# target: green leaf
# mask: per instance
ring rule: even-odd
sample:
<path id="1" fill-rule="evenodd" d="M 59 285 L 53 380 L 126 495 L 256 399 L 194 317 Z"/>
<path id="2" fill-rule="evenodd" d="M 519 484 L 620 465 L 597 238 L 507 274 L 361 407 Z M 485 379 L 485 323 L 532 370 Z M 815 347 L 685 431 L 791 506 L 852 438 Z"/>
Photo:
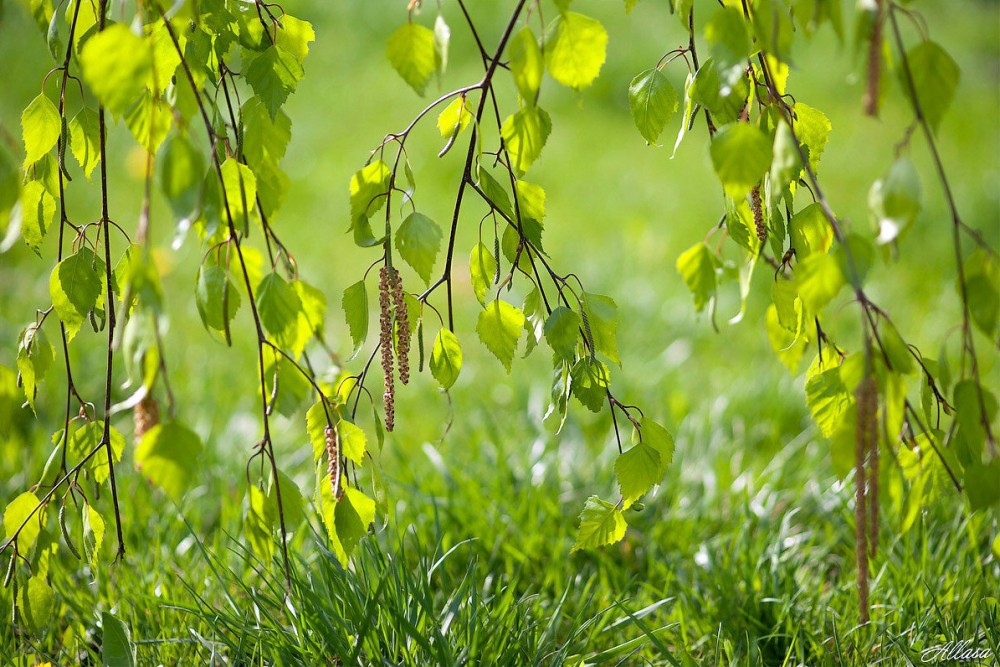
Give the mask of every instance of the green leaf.
<path id="1" fill-rule="evenodd" d="M 102 612 L 102 667 L 134 667 L 136 663 L 136 648 L 131 640 L 129 627 L 121 620 L 107 612 Z"/>
<path id="2" fill-rule="evenodd" d="M 938 44 L 929 40 L 925 40 L 908 51 L 906 58 L 921 112 L 935 133 L 939 127 L 941 120 L 953 101 L 960 77 L 960 68 L 947 52 Z M 901 84 L 908 95 L 912 92 L 907 77 L 907 69 L 899 66 L 899 75 L 902 80 Z"/>
<path id="3" fill-rule="evenodd" d="M 479 316 L 476 329 L 480 339 L 490 352 L 499 359 L 509 374 L 515 350 L 523 328 L 525 317 L 521 310 L 512 305 L 498 299 L 492 302 L 483 309 Z"/>
<path id="4" fill-rule="evenodd" d="M 244 68 L 245 78 L 267 109 L 272 119 L 276 118 L 281 106 L 296 88 L 304 73 L 300 60 L 279 45 L 271 45 Z"/>
<path id="5" fill-rule="evenodd" d="M 354 347 L 351 357 L 353 359 L 361 349 L 367 337 L 369 322 L 369 312 L 367 292 L 364 280 L 360 280 L 346 289 L 343 294 L 342 305 Z"/>
<path id="6" fill-rule="evenodd" d="M 251 97 L 242 107 L 240 117 L 243 128 L 243 152 L 247 162 L 255 171 L 267 165 L 276 165 L 284 156 L 291 138 L 291 120 L 285 112 L 279 109 L 273 118 L 260 97 Z"/>
<path id="7" fill-rule="evenodd" d="M 32 633 L 36 637 L 43 637 L 52 621 L 53 612 L 55 607 L 55 595 L 43 576 L 36 575 L 29 579 L 26 587 L 20 591 L 18 603 L 18 611 Z"/>
<path id="8" fill-rule="evenodd" d="M 974 511 L 987 508 L 1000 502 L 1000 463 L 1000 459 L 996 459 L 988 464 L 975 464 L 965 468 L 964 488 L 970 502 L 971 509 Z"/>
<path id="9" fill-rule="evenodd" d="M 791 331 L 782 324 L 779 318 L 779 312 L 774 303 L 768 307 L 765 316 L 765 324 L 770 344 L 780 360 L 793 375 L 797 374 L 799 363 L 806 349 L 807 339 L 798 333 Z"/>
<path id="10" fill-rule="evenodd" d="M 491 249 L 487 248 L 483 243 L 479 243 L 473 248 L 470 259 L 470 268 L 471 282 L 476 298 L 482 305 L 486 306 L 486 298 L 493 283 L 496 274 L 497 262 Z"/>
<path id="11" fill-rule="evenodd" d="M 841 367 L 828 361 L 826 368 L 810 376 L 805 384 L 806 402 L 811 412 L 824 437 L 831 437 L 853 404 L 853 399 L 841 377 Z"/>
<path id="12" fill-rule="evenodd" d="M 203 447 L 202 443 L 197 434 L 179 422 L 172 421 L 159 424 L 144 434 L 136 449 L 135 456 L 136 467 L 149 481 L 163 489 L 173 501 L 179 503 L 186 489 L 197 477 L 197 473 L 200 467 L 198 459 Z"/>
<path id="13" fill-rule="evenodd" d="M 657 474 L 660 467 L 660 453 L 653 447 L 643 442 L 639 442 L 618 456 L 615 463 L 615 471 L 623 501 L 624 508 L 628 508 L 644 494 L 660 481 L 661 477 Z"/>
<path id="14" fill-rule="evenodd" d="M 67 338 L 71 340 L 80 329 L 88 315 L 95 307 L 102 292 L 102 280 L 103 266 L 91 249 L 84 247 L 80 251 L 57 264 L 50 277 L 50 293 L 55 311 L 66 327 Z M 97 272 L 99 265 L 102 269 L 101 273 Z"/>
<path id="15" fill-rule="evenodd" d="M 771 165 L 769 179 L 772 192 L 787 187 L 791 182 L 795 181 L 802 170 L 802 163 L 798 148 L 789 126 L 782 118 L 776 127 L 773 148 L 774 157 Z"/>
<path id="16" fill-rule="evenodd" d="M 589 326 L 589 332 L 596 352 L 603 354 L 614 363 L 621 364 L 617 347 L 617 337 L 618 309 L 616 303 L 609 297 L 598 294 L 583 292 L 583 307 L 586 317 L 584 321 L 585 328 Z"/>
<path id="17" fill-rule="evenodd" d="M 433 31 L 417 23 L 407 23 L 395 31 L 389 38 L 386 51 L 387 56 L 392 66 L 417 94 L 422 96 L 431 77 L 438 67 L 440 62 Z"/>
<path id="18" fill-rule="evenodd" d="M 540 223 L 546 215 L 546 194 L 543 188 L 539 185 L 522 180 L 517 180 L 515 185 L 518 205 L 522 219 L 532 219 Z M 540 238 L 532 239 L 529 234 L 529 238 L 540 251 L 541 248 Z M 526 227 L 525 232 L 527 236 L 529 230 Z"/>
<path id="19" fill-rule="evenodd" d="M 369 528 L 375 519 L 376 506 L 373 500 L 360 491 L 349 486 L 344 489 L 344 496 L 336 506 L 335 521 L 338 537 L 345 551 L 349 555 L 363 536 L 367 534 Z"/>
<path id="20" fill-rule="evenodd" d="M 678 95 L 665 75 L 657 67 L 642 72 L 632 80 L 628 92 L 628 99 L 633 120 L 642 137 L 650 144 L 656 145 L 660 135 L 678 108 Z"/>
<path id="21" fill-rule="evenodd" d="M 425 282 L 429 285 L 436 257 L 440 249 L 442 234 L 440 227 L 428 217 L 416 211 L 407 216 L 397 230 L 395 241 L 396 248 L 400 255 L 417 273 Z"/>
<path id="22" fill-rule="evenodd" d="M 103 423 L 93 421 L 72 432 L 68 442 L 68 451 L 75 459 L 81 459 L 88 454 L 101 443 L 104 430 Z M 93 472 L 95 482 L 101 484 L 109 478 L 110 474 L 106 450 L 102 449 L 89 460 L 89 467 Z M 126 445 L 124 437 L 118 430 L 110 425 L 109 430 L 109 442 L 111 446 L 112 458 L 115 463 L 120 461 Z"/>
<path id="23" fill-rule="evenodd" d="M 578 90 L 589 86 L 598 75 L 605 60 L 608 35 L 602 24 L 596 19 L 573 12 L 563 12 L 556 21 L 546 41 L 545 47 L 545 62 L 550 75 L 561 84 Z"/>
<path id="24" fill-rule="evenodd" d="M 203 156 L 195 147 L 186 134 L 178 133 L 168 139 L 160 155 L 159 170 L 160 186 L 174 215 L 180 219 L 191 218 L 198 208 L 206 168 Z"/>
<path id="25" fill-rule="evenodd" d="M 298 19 L 286 13 L 281 16 L 280 28 L 276 33 L 276 44 L 293 56 L 299 63 L 303 63 L 309 52 L 309 43 L 315 42 L 315 32 L 311 23 Z"/>
<path id="26" fill-rule="evenodd" d="M 902 374 L 910 374 L 914 369 L 914 365 L 910 350 L 892 323 L 885 320 L 880 330 L 880 338 L 891 365 L 891 369 Z"/>
<path id="27" fill-rule="evenodd" d="M 792 217 L 789 224 L 791 247 L 795 249 L 797 258 L 801 260 L 813 254 L 824 254 L 829 251 L 833 241 L 833 230 L 823 210 L 822 205 L 817 202 L 806 207 Z"/>
<path id="28" fill-rule="evenodd" d="M 478 184 L 485 194 L 489 203 L 509 217 L 513 218 L 514 214 L 507 192 L 493 176 L 481 164 L 477 171 L 479 180 Z"/>
<path id="29" fill-rule="evenodd" d="M 958 455 L 965 465 L 980 463 L 985 452 L 986 442 L 986 432 L 983 425 L 994 421 L 998 407 L 996 398 L 988 389 L 967 378 L 957 383 L 953 390 L 953 404 L 955 408 L 959 430 L 955 439 L 962 444 L 958 449 Z"/>
<path id="30" fill-rule="evenodd" d="M 501 135 L 511 159 L 512 165 L 519 174 L 525 173 L 540 155 L 551 131 L 551 121 L 547 113 L 539 107 L 531 106 L 520 110 L 506 119 L 501 128 Z"/>
<path id="31" fill-rule="evenodd" d="M 351 422 L 342 419 L 337 424 L 337 428 L 339 432 L 341 453 L 356 465 L 360 466 L 363 462 L 367 444 L 366 436 L 363 430 Z"/>
<path id="32" fill-rule="evenodd" d="M 300 339 L 303 345 L 314 335 L 322 335 L 327 305 L 325 294 L 317 288 L 302 279 L 292 280 L 291 285 L 297 294 L 302 305 L 298 325 Z"/>
<path id="33" fill-rule="evenodd" d="M 241 298 L 239 292 L 229 278 L 226 271 L 217 265 L 202 265 L 198 274 L 196 290 L 196 302 L 199 314 L 205 327 L 219 331 L 228 331 L 229 326 L 241 304 Z"/>
<path id="34" fill-rule="evenodd" d="M 588 357 L 581 357 L 573 366 L 571 370 L 571 389 L 574 396 L 588 409 L 593 412 L 600 412 L 607 400 L 607 394 L 610 378 L 610 374 L 607 368 L 601 361 Z"/>
<path id="35" fill-rule="evenodd" d="M 280 489 L 281 499 L 281 512 L 284 516 L 286 529 L 291 529 L 298 525 L 305 518 L 303 497 L 297 484 L 279 469 L 277 477 L 279 484 L 275 484 L 273 476 L 269 485 L 267 496 L 267 510 L 273 517 L 272 525 L 279 525 L 280 514 L 279 516 L 277 493 Z"/>
<path id="36" fill-rule="evenodd" d="M 56 201 L 40 181 L 34 180 L 25 184 L 21 192 L 20 200 L 21 208 L 21 232 L 26 244 L 39 256 L 42 242 L 52 224 L 56 207 Z"/>
<path id="37" fill-rule="evenodd" d="M 295 357 L 301 355 L 310 332 L 303 332 L 299 325 L 299 316 L 303 312 L 301 300 L 293 287 L 276 273 L 272 272 L 265 276 L 257 288 L 257 304 L 261 322 L 266 330 L 273 336 L 277 345 L 287 350 Z"/>
<path id="38" fill-rule="evenodd" d="M 17 365 L 26 399 L 33 412 L 35 412 L 35 398 L 38 385 L 42 380 L 55 359 L 55 348 L 48 340 L 43 329 L 39 328 L 36 323 L 25 328 L 21 333 L 17 358 Z"/>
<path id="39" fill-rule="evenodd" d="M 116 117 L 120 117 L 146 91 L 146 83 L 152 71 L 152 53 L 148 42 L 132 33 L 125 25 L 116 23 L 109 26 L 91 37 L 84 43 L 80 56 L 81 65 L 84 79 L 104 106 Z"/>
<path id="40" fill-rule="evenodd" d="M 27 555 L 38 537 L 45 518 L 44 508 L 33 514 L 34 510 L 39 504 L 39 500 L 32 492 L 23 492 L 5 506 L 3 517 L 3 521 L 5 533 L 5 541 L 11 539 L 24 521 L 28 519 L 18 536 L 18 552 Z"/>
<path id="41" fill-rule="evenodd" d="M 653 448 L 660 454 L 660 464 L 657 470 L 658 477 L 662 479 L 673 459 L 675 444 L 672 434 L 660 424 L 652 420 L 643 418 L 641 422 L 641 441 Z M 633 442 L 639 441 L 638 434 L 633 433 Z"/>
<path id="42" fill-rule="evenodd" d="M 257 186 L 255 176 L 249 167 L 232 158 L 228 158 L 221 166 L 222 180 L 230 212 L 234 223 L 238 225 L 245 223 L 246 218 L 255 207 Z"/>
<path id="43" fill-rule="evenodd" d="M 750 93 L 749 76 L 744 76 L 741 69 L 735 68 L 729 71 L 730 75 L 739 74 L 733 81 L 720 79 L 720 72 L 714 59 L 709 57 L 700 67 L 690 85 L 689 92 L 692 101 L 705 107 L 711 114 L 714 122 L 719 126 L 738 121 Z"/>
<path id="44" fill-rule="evenodd" d="M 623 513 L 618 507 L 601 499 L 594 494 L 588 498 L 580 517 L 580 525 L 577 537 L 571 552 L 583 549 L 592 549 L 618 542 L 624 537 L 627 526 Z"/>
<path id="45" fill-rule="evenodd" d="M 746 21 L 741 10 L 734 7 L 726 7 L 715 12 L 705 26 L 704 31 L 706 41 L 709 46 L 709 52 L 715 64 L 724 85 L 732 86 L 743 74 L 751 49 L 751 38 Z"/>
<path id="46" fill-rule="evenodd" d="M 465 95 L 460 95 L 451 102 L 439 115 L 437 121 L 437 127 L 442 137 L 449 138 L 456 136 L 464 130 L 468 125 L 472 118 L 472 112 L 469 106 Z"/>
<path id="47" fill-rule="evenodd" d="M 716 288 L 716 260 L 711 251 L 705 243 L 698 243 L 680 255 L 676 263 L 677 269 L 693 296 L 696 311 L 702 311 L 709 302 L 715 296 Z"/>
<path id="48" fill-rule="evenodd" d="M 798 292 L 806 309 L 811 313 L 818 314 L 837 294 L 844 285 L 845 281 L 838 262 L 836 258 L 826 254 L 813 254 L 802 259 L 796 269 L 796 280 Z"/>
<path id="49" fill-rule="evenodd" d="M 306 428 L 312 445 L 314 461 L 319 462 L 323 457 L 326 451 L 325 430 L 329 424 L 326 412 L 322 401 L 317 401 L 307 410 L 306 417 Z M 331 410 L 331 419 L 336 419 L 335 413 Z"/>
<path id="50" fill-rule="evenodd" d="M 24 110 L 21 116 L 22 135 L 26 153 L 23 169 L 27 169 L 57 145 L 61 132 L 61 122 L 58 110 L 43 92 L 37 96 Z"/>
<path id="51" fill-rule="evenodd" d="M 994 255 L 982 248 L 975 250 L 964 263 L 965 289 L 970 315 L 974 324 L 988 337 L 995 337 L 1000 317 L 1000 264 Z"/>
<path id="52" fill-rule="evenodd" d="M 908 230 L 916 219 L 921 209 L 921 189 L 918 175 L 911 161 L 905 157 L 897 158 L 886 174 L 872 185 L 868 195 L 869 207 L 876 221 L 878 232 L 876 242 L 881 245 L 895 241 L 901 234 Z"/>
<path id="53" fill-rule="evenodd" d="M 799 141 L 807 150 L 809 164 L 814 173 L 818 172 L 819 162 L 832 130 L 832 125 L 827 117 L 820 111 L 800 102 L 796 102 L 793 108 L 795 117 L 794 130 Z"/>
<path id="54" fill-rule="evenodd" d="M 731 123 L 720 129 L 712 140 L 710 150 L 714 168 L 727 193 L 735 199 L 745 196 L 761 179 L 769 170 L 772 159 L 771 144 L 767 136 L 758 128 L 747 123 Z"/>
<path id="55" fill-rule="evenodd" d="M 544 70 L 543 56 L 538 44 L 537 38 L 529 27 L 524 27 L 512 38 L 508 50 L 510 70 L 517 88 L 523 101 L 529 105 L 534 105 L 539 91 Z"/>
<path id="56" fill-rule="evenodd" d="M 89 504 L 85 504 L 82 511 L 82 520 L 85 551 L 89 554 L 88 558 L 92 568 L 96 570 L 98 566 L 100 552 L 106 532 L 106 523 L 102 515 Z"/>
<path id="57" fill-rule="evenodd" d="M 269 562 L 273 556 L 274 541 L 273 536 L 276 510 L 270 513 L 268 499 L 264 492 L 256 485 L 251 485 L 248 489 L 248 504 L 247 511 L 244 521 L 244 532 L 252 550 L 263 562 Z"/>
<path id="58" fill-rule="evenodd" d="M 352 228 L 354 231 L 356 243 L 364 248 L 381 243 L 381 238 L 376 239 L 367 220 L 385 205 L 386 197 L 389 187 L 391 172 L 388 166 L 381 160 L 377 160 L 355 173 L 350 182 L 350 197 Z"/>
<path id="59" fill-rule="evenodd" d="M 442 328 L 436 337 L 433 346 L 429 365 L 433 377 L 440 383 L 443 388 L 447 389 L 453 386 L 459 375 L 462 367 L 463 356 L 458 338 L 448 329 Z"/>
<path id="60" fill-rule="evenodd" d="M 125 123 L 135 140 L 151 154 L 155 154 L 173 125 L 173 117 L 171 107 L 161 98 L 146 90 L 136 103 L 131 106 L 125 115 Z"/>
<path id="61" fill-rule="evenodd" d="M 545 321 L 544 330 L 545 338 L 555 353 L 565 360 L 570 361 L 574 359 L 581 323 L 581 318 L 576 312 L 564 306 L 557 306 Z"/>

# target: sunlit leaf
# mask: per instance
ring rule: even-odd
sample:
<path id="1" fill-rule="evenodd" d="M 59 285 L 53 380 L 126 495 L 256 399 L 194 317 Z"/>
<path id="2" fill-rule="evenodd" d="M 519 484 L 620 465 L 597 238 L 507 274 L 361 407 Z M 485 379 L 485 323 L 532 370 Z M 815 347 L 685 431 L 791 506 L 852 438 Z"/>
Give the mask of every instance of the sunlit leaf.
<path id="1" fill-rule="evenodd" d="M 497 299 L 487 305 L 480 313 L 476 328 L 477 333 L 480 339 L 490 352 L 499 359 L 509 374 L 515 350 L 523 328 L 525 317 L 521 310 L 510 304 Z"/>
<path id="2" fill-rule="evenodd" d="M 389 38 L 386 53 L 391 65 L 418 95 L 423 95 L 427 84 L 439 65 L 439 58 L 433 31 L 417 23 L 407 23 L 395 31 Z"/>
<path id="3" fill-rule="evenodd" d="M 592 549 L 618 542 L 624 537 L 627 526 L 623 513 L 617 506 L 607 502 L 595 495 L 588 498 L 580 517 L 580 525 L 577 538 L 571 551 L 582 549 Z"/>
<path id="4" fill-rule="evenodd" d="M 162 489 L 175 502 L 179 503 L 184 493 L 194 480 L 198 479 L 199 464 L 198 459 L 203 447 L 202 443 L 197 434 L 179 422 L 169 421 L 157 425 L 144 434 L 136 449 L 135 456 L 136 467 L 140 470 L 143 476 Z"/>
<path id="5" fill-rule="evenodd" d="M 26 153 L 23 169 L 26 169 L 55 147 L 61 132 L 61 122 L 58 110 L 45 94 L 39 94 L 24 110 L 21 116 L 22 135 Z"/>
<path id="6" fill-rule="evenodd" d="M 727 193 L 734 198 L 742 197 L 754 187 L 769 170 L 772 159 L 771 144 L 766 135 L 755 126 L 745 123 L 733 123 L 720 129 L 712 140 L 710 150 L 714 168 Z"/>
<path id="7" fill-rule="evenodd" d="M 531 106 L 520 110 L 506 119 L 501 128 L 501 135 L 514 167 L 520 173 L 524 173 L 538 159 L 551 131 L 551 121 L 547 113 L 539 107 Z"/>
<path id="8" fill-rule="evenodd" d="M 642 72 L 632 80 L 628 92 L 629 104 L 633 120 L 640 133 L 647 142 L 655 145 L 661 133 L 678 108 L 678 96 L 672 85 L 664 74 L 657 67 Z"/>
<path id="9" fill-rule="evenodd" d="M 436 223 L 424 214 L 417 212 L 413 212 L 404 220 L 396 231 L 395 242 L 396 248 L 400 255 L 417 273 L 428 285 L 430 282 L 436 256 L 440 250 L 442 231 Z"/>
<path id="10" fill-rule="evenodd" d="M 596 79 L 605 60 L 608 37 L 606 30 L 598 20 L 584 15 L 572 12 L 564 12 L 559 17 L 547 38 L 545 46 L 545 61 L 548 71 L 556 81 L 571 88 L 580 89 L 587 87 Z"/>
<path id="11" fill-rule="evenodd" d="M 148 42 L 132 33 L 124 24 L 115 23 L 89 38 L 84 44 L 80 55 L 83 77 L 105 107 L 115 116 L 121 116 L 146 91 L 146 83 L 151 73 L 153 64 L 151 48 Z"/>
<path id="12" fill-rule="evenodd" d="M 463 359 L 462 351 L 457 337 L 448 329 L 442 328 L 436 337 L 433 346 L 429 364 L 432 375 L 440 383 L 443 388 L 448 389 L 455 383 L 461 370 Z"/>

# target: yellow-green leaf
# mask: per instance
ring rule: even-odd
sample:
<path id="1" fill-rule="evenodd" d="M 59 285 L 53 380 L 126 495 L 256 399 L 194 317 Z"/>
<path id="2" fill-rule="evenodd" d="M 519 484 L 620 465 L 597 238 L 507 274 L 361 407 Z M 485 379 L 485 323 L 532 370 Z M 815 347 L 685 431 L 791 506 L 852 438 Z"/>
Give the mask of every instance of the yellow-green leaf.
<path id="1" fill-rule="evenodd" d="M 557 20 L 546 42 L 545 49 L 545 62 L 550 75 L 561 84 L 577 89 L 588 87 L 598 75 L 605 60 L 608 37 L 606 30 L 598 20 L 584 15 L 572 12 L 564 12 Z"/>

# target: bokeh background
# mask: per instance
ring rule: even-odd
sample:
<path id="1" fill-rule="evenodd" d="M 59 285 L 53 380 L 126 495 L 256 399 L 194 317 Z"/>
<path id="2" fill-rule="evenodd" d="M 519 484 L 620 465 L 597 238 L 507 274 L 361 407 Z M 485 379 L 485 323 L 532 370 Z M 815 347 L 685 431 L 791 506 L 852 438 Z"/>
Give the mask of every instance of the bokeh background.
<path id="1" fill-rule="evenodd" d="M 770 350 L 763 324 L 772 271 L 759 269 L 743 321 L 726 323 L 739 309 L 738 284 L 729 282 L 719 300 L 716 334 L 706 314 L 697 314 L 673 263 L 682 251 L 706 236 L 723 211 L 721 189 L 711 169 L 702 119 L 670 158 L 679 120 L 676 116 L 657 147 L 647 147 L 632 124 L 625 95 L 630 79 L 687 39 L 665 2 L 642 0 L 627 17 L 620 2 L 577 0 L 573 8 L 601 19 L 610 32 L 607 61 L 596 84 L 578 93 L 544 82 L 540 104 L 550 113 L 554 131 L 528 178 L 548 192 L 545 243 L 557 271 L 577 273 L 590 291 L 612 296 L 620 307 L 619 339 L 623 368 L 615 373 L 614 392 L 668 426 L 677 436 L 677 454 L 667 483 L 651 497 L 629 548 L 692 559 L 713 533 L 710 524 L 674 534 L 655 528 L 729 514 L 756 497 L 761 516 L 783 512 L 782 499 L 757 495 L 762 488 L 809 484 L 841 509 L 849 492 L 835 486 L 827 450 L 804 407 L 802 378 L 790 375 Z M 465 275 L 479 217 L 471 206 L 459 231 L 456 328 L 465 352 L 465 366 L 449 398 L 426 376 L 398 392 L 397 428 L 380 454 L 392 515 L 378 530 L 388 544 L 424 526 L 447 546 L 474 536 L 482 553 L 507 552 L 521 568 L 567 557 L 576 513 L 586 495 L 612 493 L 614 445 L 608 415 L 593 416 L 576 404 L 565 432 L 556 438 L 540 424 L 548 400 L 549 360 L 539 352 L 515 363 L 510 377 L 478 342 L 474 330 L 477 306 Z M 284 108 L 292 119 L 292 140 L 283 163 L 290 190 L 273 225 L 297 258 L 302 277 L 324 291 L 329 303 L 327 328 L 330 345 L 347 356 L 352 346 L 339 307 L 342 290 L 358 280 L 377 252 L 355 247 L 349 234 L 348 180 L 386 133 L 402 129 L 436 94 L 480 80 L 481 65 L 456 5 L 441 3 L 453 35 L 447 71 L 422 100 L 397 77 L 383 53 L 388 35 L 406 19 L 404 2 L 287 1 L 285 11 L 313 23 L 317 37 L 305 64 L 306 76 Z M 182 417 L 207 442 L 202 475 L 180 509 L 200 532 L 238 531 L 246 458 L 259 433 L 254 336 L 245 307 L 237 316 L 232 350 L 209 337 L 200 323 L 192 294 L 201 250 L 193 235 L 171 251 L 176 229 L 163 202 L 156 202 L 151 217 L 168 303 L 167 361 Z M 1000 243 L 1000 8 L 991 0 L 915 3 L 934 38 L 952 54 L 963 72 L 956 99 L 937 136 L 962 216 L 996 248 Z M 826 112 L 834 127 L 818 173 L 834 210 L 856 230 L 871 230 L 866 196 L 871 185 L 889 166 L 911 120 L 896 79 L 888 76 L 879 119 L 862 114 L 864 51 L 856 48 L 849 19 L 842 40 L 826 25 L 810 42 L 798 41 L 788 89 L 797 99 Z M 959 317 L 949 220 L 923 141 L 916 134 L 909 150 L 921 176 L 925 208 L 897 251 L 881 257 L 869 279 L 872 297 L 900 323 L 902 334 L 932 357 L 957 344 Z M 38 92 L 52 61 L 22 2 L 6 2 L 0 29 L 0 127 L 19 138 L 19 112 Z M 0 257 L 0 366 L 15 367 L 18 331 L 46 305 L 54 245 L 51 234 L 39 259 L 20 243 Z M 48 454 L 48 437 L 58 426 L 62 401 L 59 371 L 55 368 L 40 390 L 37 426 L 21 411 L 18 437 L 0 448 L 0 496 L 8 499 L 31 484 Z M 416 205 L 446 228 L 465 151 L 436 157 L 441 142 L 431 115 L 407 146 L 417 180 Z M 133 229 L 141 205 L 142 160 L 121 125 L 109 139 L 112 217 Z M 295 420 L 279 419 L 275 437 L 280 463 L 308 494 L 314 482 L 302 415 Z M 88 396 L 100 396 L 104 364 L 99 338 L 85 333 L 74 343 L 76 374 Z M 496 43 L 510 2 L 478 0 L 470 4 L 487 45 Z M 843 347 L 856 347 L 855 310 L 846 306 L 831 309 L 831 330 Z M 125 508 L 142 518 L 141 504 L 166 502 L 125 470 Z M 99 216 L 96 194 L 74 181 L 70 198 L 81 220 Z M 687 69 L 677 60 L 665 71 L 681 92 Z M 996 382 L 995 348 L 984 346 L 981 360 Z M 427 2 L 421 23 L 432 24 L 435 3 Z M 162 553 L 184 557 L 164 536 Z M 910 45 L 918 38 L 911 25 L 903 25 Z M 416 291 L 417 276 L 407 273 L 408 286 Z M 500 101 L 511 112 L 513 92 Z"/>

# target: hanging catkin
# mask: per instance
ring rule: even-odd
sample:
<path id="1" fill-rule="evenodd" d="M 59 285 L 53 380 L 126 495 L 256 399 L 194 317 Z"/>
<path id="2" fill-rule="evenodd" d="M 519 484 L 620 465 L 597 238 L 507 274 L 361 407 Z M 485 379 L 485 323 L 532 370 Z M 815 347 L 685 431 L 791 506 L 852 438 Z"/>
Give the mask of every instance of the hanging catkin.
<path id="1" fill-rule="evenodd" d="M 379 342 L 381 354 L 381 362 L 384 378 L 384 392 L 383 397 L 385 413 L 385 426 L 387 431 L 393 431 L 394 425 L 394 383 L 392 337 L 392 318 L 389 268 L 383 266 L 380 270 L 379 291 L 380 319 L 380 333 Z"/>
<path id="2" fill-rule="evenodd" d="M 396 359 L 399 371 L 399 379 L 404 386 L 409 383 L 409 362 L 408 358 L 410 342 L 410 328 L 408 314 L 401 277 L 397 271 L 393 268 L 390 275 L 390 282 L 396 325 Z"/>
<path id="3" fill-rule="evenodd" d="M 340 466 L 340 458 L 339 451 L 340 447 L 338 430 L 328 424 L 324 431 L 326 450 L 328 457 L 328 475 L 331 486 L 332 493 L 334 498 L 339 501 L 344 493 L 341 485 Z"/>

